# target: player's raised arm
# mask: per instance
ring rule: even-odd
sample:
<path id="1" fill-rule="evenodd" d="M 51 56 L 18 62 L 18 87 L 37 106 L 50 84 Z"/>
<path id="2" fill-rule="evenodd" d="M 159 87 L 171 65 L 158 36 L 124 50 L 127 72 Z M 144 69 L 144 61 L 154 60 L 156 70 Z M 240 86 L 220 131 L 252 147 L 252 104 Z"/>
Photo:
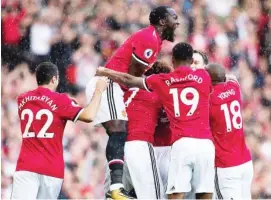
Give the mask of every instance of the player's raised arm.
<path id="1" fill-rule="evenodd" d="M 102 94 L 107 87 L 109 82 L 109 79 L 105 77 L 100 77 L 96 84 L 96 88 L 94 92 L 94 94 L 89 104 L 84 108 L 83 108 L 78 117 L 78 120 L 89 123 L 93 121 L 100 106 L 100 102 L 101 100 Z"/>
<path id="2" fill-rule="evenodd" d="M 140 77 L 136 77 L 126 73 L 119 72 L 106 68 L 102 67 L 99 67 L 96 72 L 96 75 L 101 76 L 105 76 L 111 79 L 116 82 L 118 82 L 125 85 L 129 87 L 135 87 L 144 89 L 143 78 Z"/>

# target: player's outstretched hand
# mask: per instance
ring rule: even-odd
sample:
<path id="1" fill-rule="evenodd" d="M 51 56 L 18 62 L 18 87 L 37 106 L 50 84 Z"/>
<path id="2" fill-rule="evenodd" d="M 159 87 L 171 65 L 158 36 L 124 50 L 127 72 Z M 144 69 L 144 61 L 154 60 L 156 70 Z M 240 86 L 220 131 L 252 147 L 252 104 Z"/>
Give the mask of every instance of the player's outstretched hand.
<path id="1" fill-rule="evenodd" d="M 100 77 L 99 78 L 96 84 L 96 90 L 97 90 L 102 93 L 103 93 L 103 91 L 107 88 L 109 83 L 109 79 L 106 77 L 102 77 L 104 76 Z"/>
<path id="2" fill-rule="evenodd" d="M 102 66 L 98 67 L 96 72 L 96 76 L 103 76 L 104 75 L 105 67 L 100 67 Z"/>

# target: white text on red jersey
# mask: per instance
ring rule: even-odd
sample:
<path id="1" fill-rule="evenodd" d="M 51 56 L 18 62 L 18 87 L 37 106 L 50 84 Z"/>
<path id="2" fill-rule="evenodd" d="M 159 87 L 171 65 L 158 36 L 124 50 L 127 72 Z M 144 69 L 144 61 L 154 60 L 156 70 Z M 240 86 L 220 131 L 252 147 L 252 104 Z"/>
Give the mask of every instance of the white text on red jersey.
<path id="1" fill-rule="evenodd" d="M 46 103 L 50 106 L 53 111 L 54 111 L 59 108 L 55 105 L 57 104 L 54 104 L 53 100 L 51 100 L 48 96 L 42 95 L 44 96 L 27 96 L 20 101 L 19 104 L 19 110 L 21 110 L 24 105 L 29 101 L 42 101 Z"/>
<path id="2" fill-rule="evenodd" d="M 218 97 L 223 100 L 224 99 L 228 98 L 230 96 L 235 95 L 235 91 L 232 89 L 230 90 L 228 90 L 219 94 Z"/>
<path id="3" fill-rule="evenodd" d="M 173 84 L 174 83 L 188 81 L 194 81 L 200 84 L 201 82 L 202 84 L 202 78 L 197 76 L 197 75 L 192 74 L 188 74 L 188 75 L 182 78 L 175 78 L 171 77 L 170 79 L 165 81 L 165 83 L 169 86 Z"/>

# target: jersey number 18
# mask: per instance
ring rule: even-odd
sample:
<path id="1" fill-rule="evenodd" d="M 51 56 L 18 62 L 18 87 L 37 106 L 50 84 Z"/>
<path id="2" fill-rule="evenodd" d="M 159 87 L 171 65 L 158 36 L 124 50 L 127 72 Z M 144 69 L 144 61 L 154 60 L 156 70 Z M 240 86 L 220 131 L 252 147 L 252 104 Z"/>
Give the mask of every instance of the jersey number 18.
<path id="1" fill-rule="evenodd" d="M 221 110 L 224 111 L 224 115 L 226 123 L 227 132 L 231 132 L 232 130 L 232 124 L 235 129 L 241 129 L 242 127 L 242 118 L 240 106 L 239 102 L 235 100 L 236 101 L 231 102 L 229 109 L 227 104 L 222 104 L 221 106 Z M 231 120 L 230 116 L 230 111 L 233 116 Z M 238 118 L 240 118 L 240 122 L 237 121 Z M 237 106 L 237 110 L 235 109 Z"/>

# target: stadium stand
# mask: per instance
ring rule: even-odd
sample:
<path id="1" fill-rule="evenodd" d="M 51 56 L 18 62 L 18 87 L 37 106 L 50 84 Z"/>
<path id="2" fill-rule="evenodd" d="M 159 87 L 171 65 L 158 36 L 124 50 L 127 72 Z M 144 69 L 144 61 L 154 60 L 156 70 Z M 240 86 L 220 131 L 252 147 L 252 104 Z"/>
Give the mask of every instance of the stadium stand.
<path id="1" fill-rule="evenodd" d="M 224 65 L 230 73 L 235 74 L 238 78 L 241 86 L 244 103 L 243 117 L 245 126 L 247 143 L 252 153 L 254 165 L 254 179 L 252 189 L 253 198 L 271 198 L 271 16 L 271 1 L 265 0 L 142 0 L 135 1 L 127 0 L 2 0 L 1 25 L 2 29 L 1 56 L 1 90 L 1 116 L 2 120 L 1 129 L 1 158 L 2 162 L 1 171 L 1 185 L 2 189 L 1 198 L 5 199 L 10 197 L 12 185 L 12 176 L 15 170 L 17 158 L 20 150 L 21 136 L 16 101 L 18 95 L 37 86 L 33 72 L 37 64 L 48 59 L 59 66 L 61 82 L 58 91 L 68 93 L 77 99 L 80 104 L 85 105 L 84 88 L 89 80 L 95 73 L 96 67 L 104 64 L 118 46 L 132 33 L 148 25 L 148 16 L 152 7 L 159 5 L 170 5 L 176 10 L 180 17 L 181 24 L 177 32 L 176 42 L 181 41 L 189 41 L 195 49 L 206 52 L 211 62 L 218 62 Z M 107 138 L 103 128 L 80 123 L 75 124 L 69 123 L 64 136 L 65 179 L 60 197 L 72 199 L 77 198 L 103 198 L 103 188 L 105 159 L 104 150 Z M 174 43 L 164 42 L 160 59 L 170 63 L 170 53 Z"/>

